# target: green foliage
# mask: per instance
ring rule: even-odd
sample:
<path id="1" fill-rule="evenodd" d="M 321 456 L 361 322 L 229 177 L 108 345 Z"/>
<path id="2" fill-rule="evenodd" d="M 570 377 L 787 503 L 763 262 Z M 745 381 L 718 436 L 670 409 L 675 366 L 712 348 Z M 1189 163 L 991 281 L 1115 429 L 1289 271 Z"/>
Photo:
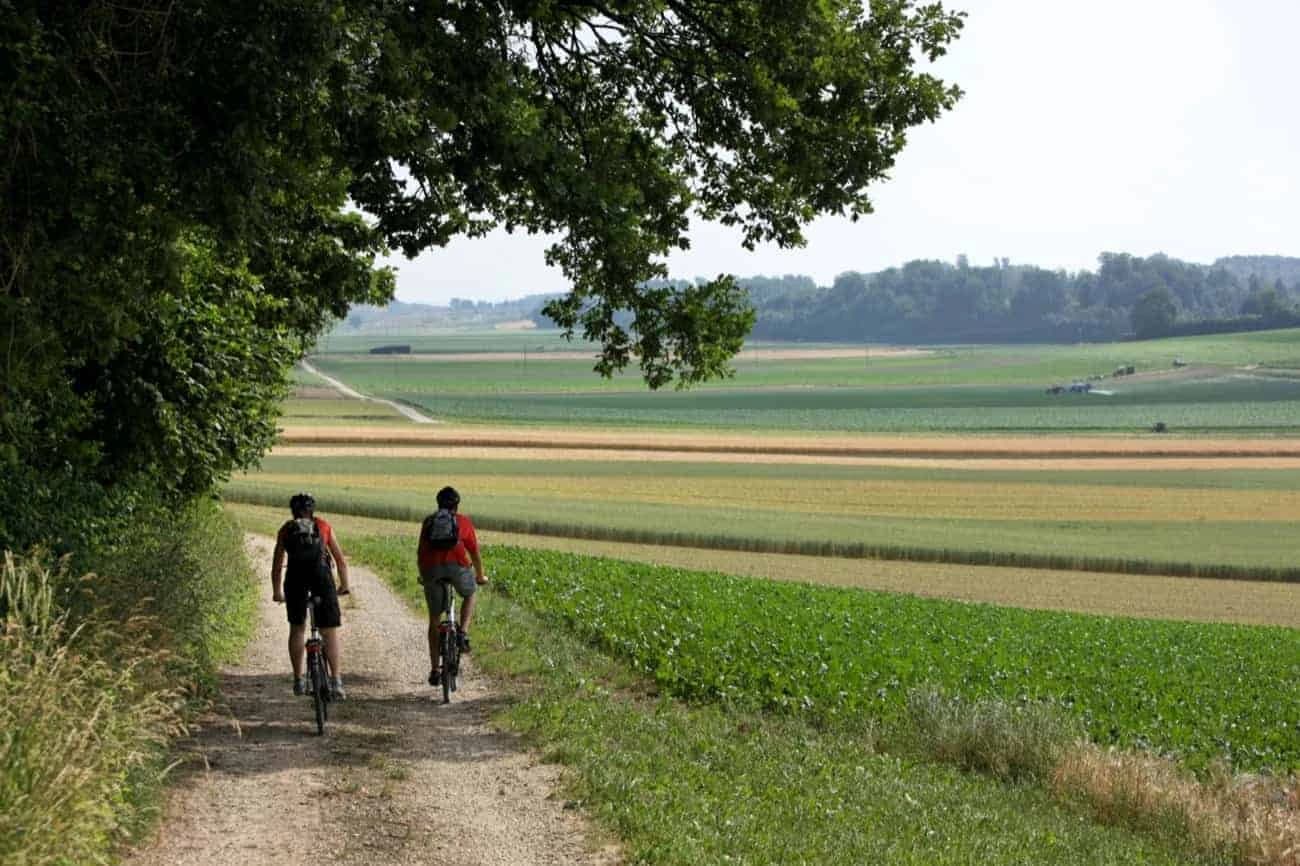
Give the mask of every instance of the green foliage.
<path id="1" fill-rule="evenodd" d="M 242 553 L 242 533 L 208 503 L 173 515 L 151 514 L 122 533 L 115 548 L 53 570 L 39 555 L 22 559 L 7 555 L 0 577 L 0 817 L 0 861 L 17 866 L 50 866 L 108 862 L 115 850 L 150 824 L 168 765 L 166 746 L 198 708 L 218 661 L 231 659 L 253 626 L 254 586 Z M 78 578 L 81 569 L 94 565 L 97 571 Z"/>
<path id="2" fill-rule="evenodd" d="M 1177 317 L 1177 307 L 1172 294 L 1167 288 L 1159 287 L 1150 290 L 1141 295 L 1133 306 L 1132 315 L 1133 328 L 1139 339 L 1153 339 L 1168 334 L 1172 328 Z"/>
<path id="3" fill-rule="evenodd" d="M 915 66 L 943 54 L 962 24 L 938 4 L 835 2 L 695 4 L 684 0 L 520 5 L 250 2 L 93 2 L 58 8 L 23 0 L 0 0 L 0 202 L 0 547 L 66 539 L 79 520 L 61 520 L 57 502 L 79 500 L 90 514 L 130 507 L 121 487 L 185 499 L 254 459 L 268 443 L 285 365 L 353 302 L 381 302 L 392 295 L 392 273 L 371 270 L 375 255 L 390 246 L 411 254 L 498 226 L 560 234 L 546 256 L 572 281 L 572 292 L 546 307 L 554 321 L 601 344 L 599 372 L 619 371 L 635 353 L 651 387 L 722 377 L 753 320 L 743 292 L 726 275 L 682 290 L 648 287 L 670 252 L 686 246 L 691 212 L 738 226 L 747 242 L 801 243 L 801 227 L 821 213 L 868 213 L 867 186 L 890 170 L 911 126 L 936 119 L 960 93 Z"/>
<path id="4" fill-rule="evenodd" d="M 1114 340 L 1131 336 L 1135 307 L 1144 293 L 1157 290 L 1177 305 L 1189 333 L 1212 333 L 1295 326 L 1294 310 L 1259 296 L 1257 273 L 1296 272 L 1300 259 L 1221 260 L 1210 266 L 1189 263 L 1158 254 L 1144 258 L 1121 253 L 1101 253 L 1097 271 L 1064 272 L 1000 259 L 985 267 L 972 266 L 960 256 L 956 264 L 920 259 L 875 273 L 845 272 L 830 287 L 812 288 L 796 283 L 776 292 L 765 277 L 741 282 L 752 286 L 757 313 L 754 335 L 783 340 L 884 340 L 910 342 L 1076 342 L 1082 340 Z M 1158 331 L 1138 331 L 1138 337 L 1169 335 L 1172 318 Z M 1250 318 L 1234 318 L 1243 301 L 1251 305 L 1241 310 Z"/>
<path id="5" fill-rule="evenodd" d="M 0 635 L 0 775 L 0 861 L 17 866 L 54 866 L 58 864 L 101 862 L 134 819 L 132 783 L 137 772 L 155 767 L 167 738 L 180 730 L 178 695 L 150 677 L 164 664 L 165 651 L 140 640 L 139 620 L 120 623 L 97 617 L 71 623 L 66 612 L 27 606 L 46 592 L 53 577 L 41 561 L 6 558 L 0 585 L 8 611 Z"/>
<path id="6" fill-rule="evenodd" d="M 1079 721 L 1094 741 L 1174 752 L 1195 767 L 1224 756 L 1243 769 L 1291 770 L 1299 766 L 1300 644 L 1289 629 L 1120 619 L 996 607 L 752 579 L 533 550 L 493 548 L 492 569 L 498 586 L 523 604 L 654 677 L 660 687 L 679 697 L 790 711 L 822 720 L 876 718 L 893 727 L 906 720 L 907 697 L 916 686 L 933 685 L 965 701 L 994 700 L 1014 704 L 1050 703 Z"/>
<path id="7" fill-rule="evenodd" d="M 910 691 L 906 701 L 908 727 L 906 736 L 914 739 L 920 748 L 934 760 L 985 773 L 1004 780 L 1031 779 L 1041 782 L 1049 780 L 1063 753 L 1081 737 L 1080 724 L 1052 703 L 1039 702 L 1016 704 L 996 699 L 966 701 L 950 697 L 934 686 L 922 686 Z"/>

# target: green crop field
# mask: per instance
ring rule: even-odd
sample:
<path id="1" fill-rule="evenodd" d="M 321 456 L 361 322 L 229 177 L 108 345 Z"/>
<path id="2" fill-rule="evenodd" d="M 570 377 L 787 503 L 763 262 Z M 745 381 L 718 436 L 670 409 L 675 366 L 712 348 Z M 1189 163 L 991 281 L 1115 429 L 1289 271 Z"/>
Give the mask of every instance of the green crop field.
<path id="1" fill-rule="evenodd" d="M 511 596 L 654 676 L 660 686 L 681 697 L 787 709 L 824 718 L 857 715 L 897 719 L 910 688 L 929 683 L 968 700 L 991 697 L 1010 702 L 1051 701 L 1080 719 L 1095 742 L 1140 747 L 1176 754 L 1195 766 L 1224 756 L 1243 769 L 1293 770 L 1300 766 L 1300 641 L 1292 629 L 1118 619 L 967 604 L 880 593 L 755 580 L 558 553 L 506 548 L 493 551 L 497 580 Z"/>
<path id="2" fill-rule="evenodd" d="M 368 353 L 372 348 L 390 345 L 410 345 L 412 352 L 423 354 L 440 354 L 518 352 L 538 353 L 595 349 L 592 345 L 580 339 L 569 341 L 564 339 L 561 332 L 554 330 L 542 330 L 468 329 L 407 333 L 330 334 L 320 337 L 314 350 L 315 355 L 343 355 Z"/>
<path id="3" fill-rule="evenodd" d="M 308 399 L 292 397 L 283 403 L 280 420 L 281 425 L 306 426 L 335 425 L 349 426 L 360 425 L 399 425 L 407 423 L 405 418 L 390 406 L 375 402 L 340 397 L 326 398 L 315 397 Z"/>
<path id="4" fill-rule="evenodd" d="M 500 348 L 519 337 L 484 336 L 476 351 L 518 352 L 507 359 L 448 361 L 423 357 L 328 354 L 316 358 L 319 368 L 369 394 L 408 401 L 441 418 L 460 421 L 546 425 L 831 431 L 1071 432 L 1114 433 L 1146 431 L 1159 421 L 1176 433 L 1290 434 L 1300 430 L 1300 330 L 1157 341 L 1076 346 L 960 347 L 930 349 L 926 355 L 839 357 L 758 357 L 737 360 L 735 378 L 685 391 L 647 392 L 633 369 L 608 381 L 594 376 L 591 361 Z M 1047 394 L 1047 387 L 1092 378 L 1093 393 Z M 467 352 L 472 335 L 440 350 Z M 1117 367 L 1133 365 L 1137 376 L 1110 376 Z"/>

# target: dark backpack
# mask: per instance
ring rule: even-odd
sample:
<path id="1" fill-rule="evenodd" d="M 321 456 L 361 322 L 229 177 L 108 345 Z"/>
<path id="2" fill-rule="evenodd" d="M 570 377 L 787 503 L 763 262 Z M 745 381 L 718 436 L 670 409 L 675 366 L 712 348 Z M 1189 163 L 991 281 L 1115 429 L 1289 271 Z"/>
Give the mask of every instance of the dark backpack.
<path id="1" fill-rule="evenodd" d="M 459 541 L 459 529 L 456 515 L 448 509 L 439 509 L 425 519 L 423 527 L 423 535 L 430 548 L 437 550 L 449 550 L 455 547 Z"/>
<path id="2" fill-rule="evenodd" d="M 314 518 L 303 517 L 295 519 L 289 523 L 284 542 L 284 547 L 291 567 L 316 565 L 324 559 L 324 547 L 319 528 Z"/>

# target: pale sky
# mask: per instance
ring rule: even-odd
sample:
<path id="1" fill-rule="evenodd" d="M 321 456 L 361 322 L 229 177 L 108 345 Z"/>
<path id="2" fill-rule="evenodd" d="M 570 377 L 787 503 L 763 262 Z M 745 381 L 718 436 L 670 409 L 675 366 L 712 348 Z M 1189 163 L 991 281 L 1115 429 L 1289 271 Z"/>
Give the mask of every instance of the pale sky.
<path id="1" fill-rule="evenodd" d="M 920 257 L 952 260 L 962 252 L 978 265 L 1000 258 L 1072 270 L 1093 267 L 1101 250 L 1147 255 L 1157 252 L 1200 263 L 1228 254 L 1300 254 L 1300 114 L 1295 108 L 1300 69 L 1300 0 L 959 0 L 945 5 L 969 12 L 963 35 L 934 69 L 967 91 L 959 106 L 933 124 L 915 129 L 889 180 L 874 186 L 875 213 L 855 223 L 827 218 L 809 226 L 805 248 L 743 250 L 734 231 L 700 222 L 692 230 L 692 248 L 669 259 L 672 277 L 805 273 L 824 286 L 845 270 L 874 271 Z M 395 255 L 400 301 L 445 304 L 451 297 L 496 300 L 568 288 L 562 274 L 542 261 L 546 238 L 499 233 L 477 240 L 461 240 L 410 261 Z"/>

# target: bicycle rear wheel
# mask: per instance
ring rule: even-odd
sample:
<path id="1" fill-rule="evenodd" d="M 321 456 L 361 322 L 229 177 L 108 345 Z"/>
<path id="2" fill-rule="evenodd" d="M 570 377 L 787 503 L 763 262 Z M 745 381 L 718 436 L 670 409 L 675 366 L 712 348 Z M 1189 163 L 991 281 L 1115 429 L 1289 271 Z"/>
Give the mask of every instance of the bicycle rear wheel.
<path id="1" fill-rule="evenodd" d="M 452 666 L 454 662 L 452 655 L 454 651 L 455 636 L 453 632 L 443 628 L 440 632 L 440 651 L 442 671 L 441 684 L 444 704 L 449 703 L 451 693 L 453 689 L 451 684 L 454 675 Z"/>
<path id="2" fill-rule="evenodd" d="M 318 654 L 313 653 L 308 655 L 309 679 L 309 686 L 311 690 L 316 725 L 318 735 L 323 735 L 327 718 L 327 712 L 328 684 L 325 679 L 323 667 Z"/>

